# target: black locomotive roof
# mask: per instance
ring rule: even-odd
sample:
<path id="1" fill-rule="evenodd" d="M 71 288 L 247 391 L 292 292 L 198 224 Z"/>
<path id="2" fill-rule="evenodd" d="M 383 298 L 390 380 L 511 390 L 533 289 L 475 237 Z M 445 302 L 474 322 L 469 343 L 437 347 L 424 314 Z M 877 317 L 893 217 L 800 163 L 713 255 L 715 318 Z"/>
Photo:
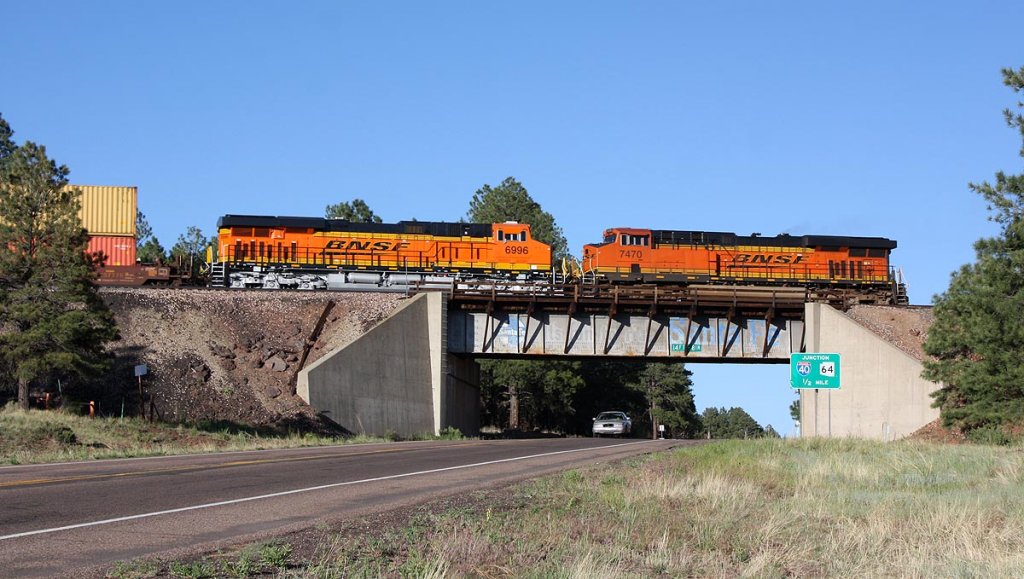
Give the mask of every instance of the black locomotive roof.
<path id="1" fill-rule="evenodd" d="M 218 228 L 229 227 L 273 227 L 306 228 L 322 231 L 330 231 L 363 233 L 418 234 L 445 237 L 491 237 L 493 226 L 489 224 L 413 221 L 403 221 L 396 223 L 378 223 L 352 222 L 348 220 L 304 217 L 232 215 L 224 215 L 218 221 Z"/>
<path id="2" fill-rule="evenodd" d="M 727 232 L 681 231 L 675 230 L 652 230 L 653 243 L 658 244 L 677 244 L 737 246 L 810 247 L 845 247 L 895 249 L 898 242 L 886 238 L 841 236 L 812 235 L 794 236 L 786 234 L 775 236 L 742 236 Z"/>

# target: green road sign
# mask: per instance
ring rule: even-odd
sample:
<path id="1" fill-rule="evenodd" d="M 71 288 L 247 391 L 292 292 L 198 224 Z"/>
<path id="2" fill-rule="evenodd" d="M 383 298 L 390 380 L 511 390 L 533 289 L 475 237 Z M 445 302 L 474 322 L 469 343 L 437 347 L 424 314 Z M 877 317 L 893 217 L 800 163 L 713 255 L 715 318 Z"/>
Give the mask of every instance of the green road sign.
<path id="1" fill-rule="evenodd" d="M 791 357 L 791 384 L 792 388 L 835 389 L 840 388 L 840 355 L 836 353 L 793 353 Z"/>

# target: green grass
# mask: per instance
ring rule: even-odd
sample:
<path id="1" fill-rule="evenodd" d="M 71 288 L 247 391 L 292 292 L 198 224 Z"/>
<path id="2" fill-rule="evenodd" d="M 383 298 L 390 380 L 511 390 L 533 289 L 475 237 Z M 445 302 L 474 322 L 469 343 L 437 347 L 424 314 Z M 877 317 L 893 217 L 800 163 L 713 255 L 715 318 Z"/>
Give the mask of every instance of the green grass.
<path id="1" fill-rule="evenodd" d="M 329 539 L 295 576 L 326 577 L 423 576 L 552 577 L 631 576 L 893 576 L 924 577 L 1019 576 L 1024 559 L 1024 457 L 1019 448 L 944 446 L 907 442 L 885 444 L 850 440 L 757 440 L 714 443 L 618 464 L 577 469 L 516 488 L 514 506 L 496 511 L 484 506 L 417 517 L 405 527 L 363 536 Z"/>

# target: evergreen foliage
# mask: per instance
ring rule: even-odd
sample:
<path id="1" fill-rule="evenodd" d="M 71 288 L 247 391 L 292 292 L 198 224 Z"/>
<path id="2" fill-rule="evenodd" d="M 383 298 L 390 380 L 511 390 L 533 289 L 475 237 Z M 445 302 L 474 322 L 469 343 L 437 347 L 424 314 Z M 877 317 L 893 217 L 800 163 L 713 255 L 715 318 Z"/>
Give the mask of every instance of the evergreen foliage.
<path id="1" fill-rule="evenodd" d="M 579 372 L 579 362 L 520 360 L 481 360 L 481 393 L 484 410 L 483 421 L 523 430 L 534 428 L 568 430 L 572 428 L 575 409 L 572 403 L 575 394 L 583 385 Z M 560 242 L 564 252 L 567 245 L 551 214 L 544 212 L 518 181 L 510 177 L 494 188 L 486 184 L 473 195 L 466 218 L 472 223 L 498 223 L 511 220 L 530 224 L 533 238 L 554 246 Z"/>
<path id="2" fill-rule="evenodd" d="M 484 411 L 483 419 L 486 423 L 506 425 L 513 429 L 524 430 L 540 429 L 570 432 L 575 430 L 575 396 L 585 385 L 579 371 L 580 363 L 563 361 L 501 360 L 482 360 L 481 365 L 481 392 Z"/>
<path id="3" fill-rule="evenodd" d="M 179 235 L 177 242 L 171 249 L 171 256 L 179 263 L 190 272 L 191 276 L 197 277 L 205 261 L 205 251 L 211 242 L 198 226 L 189 226 L 184 234 Z"/>
<path id="4" fill-rule="evenodd" d="M 948 291 L 934 297 L 934 321 L 923 348 L 933 359 L 924 362 L 924 378 L 942 383 L 942 387 L 932 394 L 935 406 L 940 408 L 944 425 L 969 430 L 1024 424 L 1024 340 L 1024 246 L 1024 175 L 1008 175 L 998 171 L 994 183 L 971 183 L 969 187 L 985 199 L 991 212 L 989 219 L 1002 227 L 999 236 L 979 240 L 975 243 L 976 261 L 953 273 Z M 1017 93 L 1024 89 L 1024 66 L 1019 70 L 1003 69 L 1004 83 Z M 1017 130 L 1024 140 L 1024 116 L 1007 109 L 1004 113 L 1008 125 Z M 1024 103 L 1017 102 L 1018 109 L 1024 109 Z M 1019 153 L 1024 157 L 1024 146 Z"/>
<path id="5" fill-rule="evenodd" d="M 665 426 L 666 434 L 674 438 L 693 438 L 701 431 L 701 422 L 696 410 L 692 389 L 691 372 L 686 370 L 682 362 L 670 363 L 649 362 L 641 364 L 637 379 L 631 386 L 643 393 L 648 402 L 652 406 L 653 416 L 658 423 Z"/>
<path id="6" fill-rule="evenodd" d="M 139 210 L 137 213 L 136 232 L 137 254 L 137 260 L 146 264 L 155 264 L 162 263 L 167 259 L 166 251 L 155 236 L 153 235 L 151 226 L 143 213 Z"/>
<path id="7" fill-rule="evenodd" d="M 325 217 L 329 219 L 342 219 L 354 222 L 381 223 L 382 219 L 373 212 L 364 200 L 357 198 L 349 202 L 343 202 L 332 205 L 327 205 L 325 209 Z"/>
<path id="8" fill-rule="evenodd" d="M 3 118 L 1 113 L 0 115 L 0 164 L 4 163 L 8 159 L 9 159 L 15 150 L 16 146 L 12 139 L 13 133 L 8 123 Z"/>
<path id="9" fill-rule="evenodd" d="M 710 438 L 720 439 L 733 438 L 759 438 L 768 436 L 764 428 L 760 426 L 754 418 L 741 408 L 733 407 L 728 409 L 709 407 L 704 412 L 701 417 L 704 432 L 708 434 Z M 772 428 L 771 432 L 777 437 L 777 433 Z"/>
<path id="10" fill-rule="evenodd" d="M 512 177 L 508 177 L 495 187 L 486 184 L 475 192 L 466 217 L 468 221 L 476 223 L 499 223 L 510 220 L 530 224 L 533 238 L 552 246 L 553 259 L 557 262 L 569 254 L 567 242 L 560 227 L 556 224 L 553 215 L 543 210 L 540 205 L 529 194 L 525 187 Z"/>
<path id="11" fill-rule="evenodd" d="M 167 253 L 156 237 L 151 237 L 137 247 L 137 260 L 146 264 L 157 264 L 164 263 L 167 259 Z"/>
<path id="12" fill-rule="evenodd" d="M 48 158 L 44 147 L 31 142 L 15 146 L 9 125 L 0 118 L 0 246 L 6 249 L 0 253 L 0 362 L 17 384 L 19 405 L 29 407 L 29 387 L 62 378 L 86 379 L 99 375 L 109 367 L 110 358 L 103 346 L 118 336 L 112 314 L 99 297 L 94 286 L 93 264 L 86 255 L 88 236 L 78 217 L 80 190 L 66 187 L 69 170 Z"/>

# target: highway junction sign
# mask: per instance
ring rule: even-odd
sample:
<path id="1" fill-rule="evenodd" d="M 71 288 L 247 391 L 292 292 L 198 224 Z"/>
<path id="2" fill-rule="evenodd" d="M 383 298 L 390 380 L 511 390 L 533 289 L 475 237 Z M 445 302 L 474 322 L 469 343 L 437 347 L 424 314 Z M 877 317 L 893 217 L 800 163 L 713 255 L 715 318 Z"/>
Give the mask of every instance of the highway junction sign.
<path id="1" fill-rule="evenodd" d="M 791 387 L 798 389 L 840 389 L 840 355 L 836 353 L 792 353 L 791 358 Z"/>

